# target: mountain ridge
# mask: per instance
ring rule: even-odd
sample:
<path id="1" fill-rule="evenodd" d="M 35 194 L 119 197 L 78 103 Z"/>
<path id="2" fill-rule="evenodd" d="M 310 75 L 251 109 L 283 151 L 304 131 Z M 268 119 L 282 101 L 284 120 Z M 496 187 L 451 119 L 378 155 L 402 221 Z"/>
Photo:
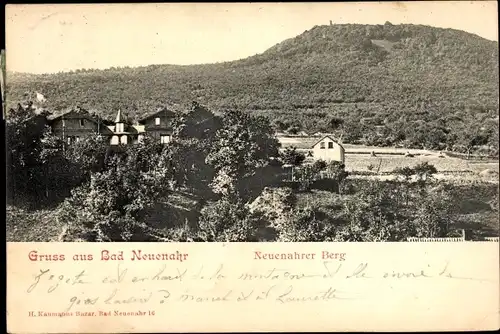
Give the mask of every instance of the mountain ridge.
<path id="1" fill-rule="evenodd" d="M 348 132 L 348 140 L 369 142 L 384 145 L 409 140 L 411 127 L 422 129 L 420 123 L 438 121 L 442 123 L 431 130 L 439 133 L 431 146 L 443 146 L 448 141 L 457 142 L 449 137 L 451 132 L 464 132 L 469 123 L 485 123 L 494 130 L 496 125 L 490 122 L 498 113 L 498 43 L 464 31 L 418 25 L 393 25 L 387 22 L 383 25 L 344 24 L 315 26 L 295 37 L 284 40 L 259 54 L 238 60 L 209 64 L 183 65 L 154 65 L 96 70 L 80 70 L 55 74 L 10 75 L 7 87 L 9 106 L 25 99 L 24 92 L 38 90 L 47 96 L 47 109 L 58 109 L 70 104 L 78 104 L 85 108 L 100 110 L 104 116 L 110 116 L 119 108 L 133 116 L 164 105 L 185 105 L 194 100 L 215 110 L 228 109 L 240 109 L 270 117 L 277 130 L 342 131 Z M 387 133 L 378 136 L 374 126 L 385 126 Z M 354 125 L 368 119 L 368 126 Z M 419 139 L 413 138 L 411 146 L 416 146 Z M 410 124 L 403 127 L 403 134 L 399 129 L 405 122 Z M 343 126 L 335 125 L 339 118 Z M 385 143 L 380 137 L 390 137 Z"/>

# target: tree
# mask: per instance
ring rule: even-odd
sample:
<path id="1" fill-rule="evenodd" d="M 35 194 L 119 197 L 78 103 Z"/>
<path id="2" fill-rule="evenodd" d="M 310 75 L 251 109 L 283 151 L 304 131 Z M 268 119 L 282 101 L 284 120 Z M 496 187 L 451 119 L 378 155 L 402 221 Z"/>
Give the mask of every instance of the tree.
<path id="1" fill-rule="evenodd" d="M 304 161 L 306 157 L 303 153 L 297 151 L 296 147 L 287 147 L 284 151 L 280 152 L 280 156 L 283 163 L 284 164 L 295 166 L 300 166 Z"/>
<path id="2" fill-rule="evenodd" d="M 472 152 L 475 148 L 481 145 L 488 145 L 488 138 L 477 124 L 470 124 L 463 128 L 457 140 L 457 144 L 464 149 L 467 155 L 467 159 L 469 159 Z"/>
<path id="3" fill-rule="evenodd" d="M 63 149 L 64 145 L 64 141 L 47 130 L 41 139 L 38 160 L 40 164 L 39 173 L 45 188 L 45 197 L 48 204 L 55 200 L 67 197 L 70 193 L 71 189 L 80 184 L 84 181 L 84 175 L 80 164 L 75 163 L 66 157 Z"/>
<path id="4" fill-rule="evenodd" d="M 230 183 L 235 184 L 237 180 L 253 175 L 256 169 L 266 166 L 269 162 L 271 157 L 276 157 L 278 153 L 279 141 L 274 137 L 274 133 L 266 117 L 253 117 L 241 112 L 233 111 L 227 111 L 222 118 L 222 128 L 217 131 L 209 152 L 206 158 L 206 162 L 213 167 L 217 175 L 214 181 L 229 179 Z M 213 189 L 220 189 L 220 187 L 213 183 Z"/>
<path id="5" fill-rule="evenodd" d="M 304 165 L 296 170 L 295 174 L 295 178 L 299 183 L 299 189 L 302 191 L 309 191 L 318 174 L 318 170 L 311 165 Z"/>
<path id="6" fill-rule="evenodd" d="M 317 159 L 319 160 L 315 160 L 312 165 L 313 169 L 319 172 L 325 170 L 328 166 L 328 165 L 325 160 Z"/>
<path id="7" fill-rule="evenodd" d="M 109 157 L 106 167 L 103 171 L 92 173 L 89 182 L 74 190 L 71 197 L 66 201 L 61 219 L 65 219 L 79 235 L 84 235 L 89 241 L 127 241 L 137 240 L 144 241 L 153 236 L 154 231 L 142 222 L 146 210 L 159 201 L 163 200 L 170 194 L 174 187 L 174 165 L 169 156 L 168 152 L 170 148 L 155 141 L 146 139 L 141 143 L 127 147 L 122 151 L 116 153 Z"/>
<path id="8" fill-rule="evenodd" d="M 415 171 L 413 168 L 406 166 L 404 167 L 397 167 L 397 168 L 393 170 L 393 174 L 395 174 L 400 177 L 406 182 L 409 182 L 411 179 L 414 174 L 415 176 Z"/>
<path id="9" fill-rule="evenodd" d="M 447 237 L 451 225 L 456 214 L 452 206 L 452 199 L 442 186 L 439 185 L 433 188 L 427 188 L 423 191 L 415 193 L 412 206 L 413 210 L 411 220 L 416 237 L 427 237 L 431 238 L 438 237 Z"/>
<path id="10" fill-rule="evenodd" d="M 8 148 L 7 157 L 7 163 L 8 199 L 15 201 L 18 199 L 27 199 L 34 204 L 40 204 L 40 200 L 46 192 L 44 168 L 39 159 L 42 148 L 42 140 L 48 129 L 46 118 L 38 114 L 32 104 L 28 103 L 25 107 L 18 103 L 17 109 L 10 109 L 7 115 L 6 122 L 6 144 Z"/>
<path id="11" fill-rule="evenodd" d="M 332 117 L 329 122 L 329 126 L 332 130 L 336 130 L 343 126 L 344 122 L 344 120 L 340 118 L 336 117 Z"/>
<path id="12" fill-rule="evenodd" d="M 199 192 L 206 198 L 210 189 L 209 185 L 215 175 L 214 167 L 206 163 L 206 158 L 210 151 L 217 132 L 221 127 L 221 119 L 205 108 L 194 102 L 192 107 L 188 112 L 177 115 L 173 122 L 173 132 L 175 140 L 171 144 L 172 161 L 176 161 L 176 171 L 175 175 L 178 183 L 189 188 L 194 191 Z"/>
<path id="13" fill-rule="evenodd" d="M 420 183 L 424 183 L 428 180 L 433 177 L 433 175 L 437 173 L 437 170 L 435 166 L 430 164 L 426 161 L 416 165 L 413 168 L 414 173 L 417 177 L 417 181 Z"/>
<path id="14" fill-rule="evenodd" d="M 327 168 L 327 172 L 331 178 L 335 180 L 337 185 L 337 193 L 341 194 L 341 190 L 343 186 L 344 181 L 346 180 L 349 175 L 349 174 L 345 169 L 345 164 L 342 163 L 338 161 L 330 161 L 327 165 L 326 170 Z"/>
<path id="15" fill-rule="evenodd" d="M 395 191 L 394 185 L 384 182 L 370 181 L 361 188 L 356 191 L 356 195 L 344 203 L 344 217 L 346 223 L 337 235 L 337 241 L 400 241 L 404 238 L 413 234 L 407 221 L 403 210 L 401 210 L 401 202 L 399 193 Z"/>
<path id="16" fill-rule="evenodd" d="M 96 134 L 83 138 L 83 139 L 68 146 L 65 154 L 68 159 L 74 163 L 80 166 L 82 174 L 89 180 L 91 173 L 102 172 L 105 168 L 107 159 L 111 153 L 109 143 L 106 137 Z M 63 143 L 59 147 L 63 147 L 64 143 Z"/>

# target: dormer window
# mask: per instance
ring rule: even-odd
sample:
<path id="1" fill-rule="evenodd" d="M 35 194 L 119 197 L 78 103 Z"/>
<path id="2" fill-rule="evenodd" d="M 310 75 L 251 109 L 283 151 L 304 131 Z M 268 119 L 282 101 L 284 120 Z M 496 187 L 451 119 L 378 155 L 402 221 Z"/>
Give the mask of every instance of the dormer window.
<path id="1" fill-rule="evenodd" d="M 160 119 L 161 118 L 157 117 L 155 119 L 155 125 L 160 125 Z"/>
<path id="2" fill-rule="evenodd" d="M 124 124 L 122 123 L 117 123 L 116 126 L 116 132 L 124 132 Z"/>

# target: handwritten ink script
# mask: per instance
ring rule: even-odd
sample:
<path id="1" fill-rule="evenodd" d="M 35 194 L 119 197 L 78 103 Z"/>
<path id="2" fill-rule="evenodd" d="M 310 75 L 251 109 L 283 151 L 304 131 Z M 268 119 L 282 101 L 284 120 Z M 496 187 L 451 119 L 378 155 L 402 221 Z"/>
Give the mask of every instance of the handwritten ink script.
<path id="1" fill-rule="evenodd" d="M 449 263 L 434 267 L 416 268 L 411 271 L 385 270 L 381 271 L 367 263 L 347 264 L 324 260 L 315 270 L 306 271 L 281 267 L 273 267 L 263 270 L 233 271 L 222 263 L 208 268 L 201 266 L 195 269 L 181 267 L 174 264 L 163 264 L 148 272 L 137 270 L 132 266 L 122 263 L 110 267 L 109 272 L 93 273 L 89 270 L 58 271 L 47 268 L 33 274 L 33 279 L 26 288 L 27 293 L 41 292 L 47 294 L 47 298 L 57 290 L 64 290 L 67 297 L 64 307 L 56 312 L 30 310 L 30 316 L 64 316 L 155 315 L 155 305 L 178 303 L 225 303 L 272 302 L 277 304 L 350 300 L 364 298 L 363 294 L 353 289 L 352 281 L 375 280 L 397 281 L 406 280 L 452 279 L 483 280 L 478 278 L 454 276 L 449 270 Z M 106 310 L 120 305 L 137 305 L 139 309 L 135 313 Z M 200 282 L 207 282 L 206 289 L 201 288 Z M 78 287 L 85 287 L 85 293 L 80 293 Z M 218 285 L 217 290 L 212 287 Z M 93 290 L 94 286 L 101 286 Z"/>

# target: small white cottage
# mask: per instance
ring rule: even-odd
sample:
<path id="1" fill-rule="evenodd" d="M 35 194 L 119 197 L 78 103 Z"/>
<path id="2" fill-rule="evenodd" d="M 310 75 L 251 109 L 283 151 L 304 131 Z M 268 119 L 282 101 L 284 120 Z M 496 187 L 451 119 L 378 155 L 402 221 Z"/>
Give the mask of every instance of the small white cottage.
<path id="1" fill-rule="evenodd" d="M 342 145 L 330 136 L 326 135 L 316 142 L 312 147 L 313 156 L 315 160 L 334 161 L 338 161 L 345 164 L 345 151 Z"/>

